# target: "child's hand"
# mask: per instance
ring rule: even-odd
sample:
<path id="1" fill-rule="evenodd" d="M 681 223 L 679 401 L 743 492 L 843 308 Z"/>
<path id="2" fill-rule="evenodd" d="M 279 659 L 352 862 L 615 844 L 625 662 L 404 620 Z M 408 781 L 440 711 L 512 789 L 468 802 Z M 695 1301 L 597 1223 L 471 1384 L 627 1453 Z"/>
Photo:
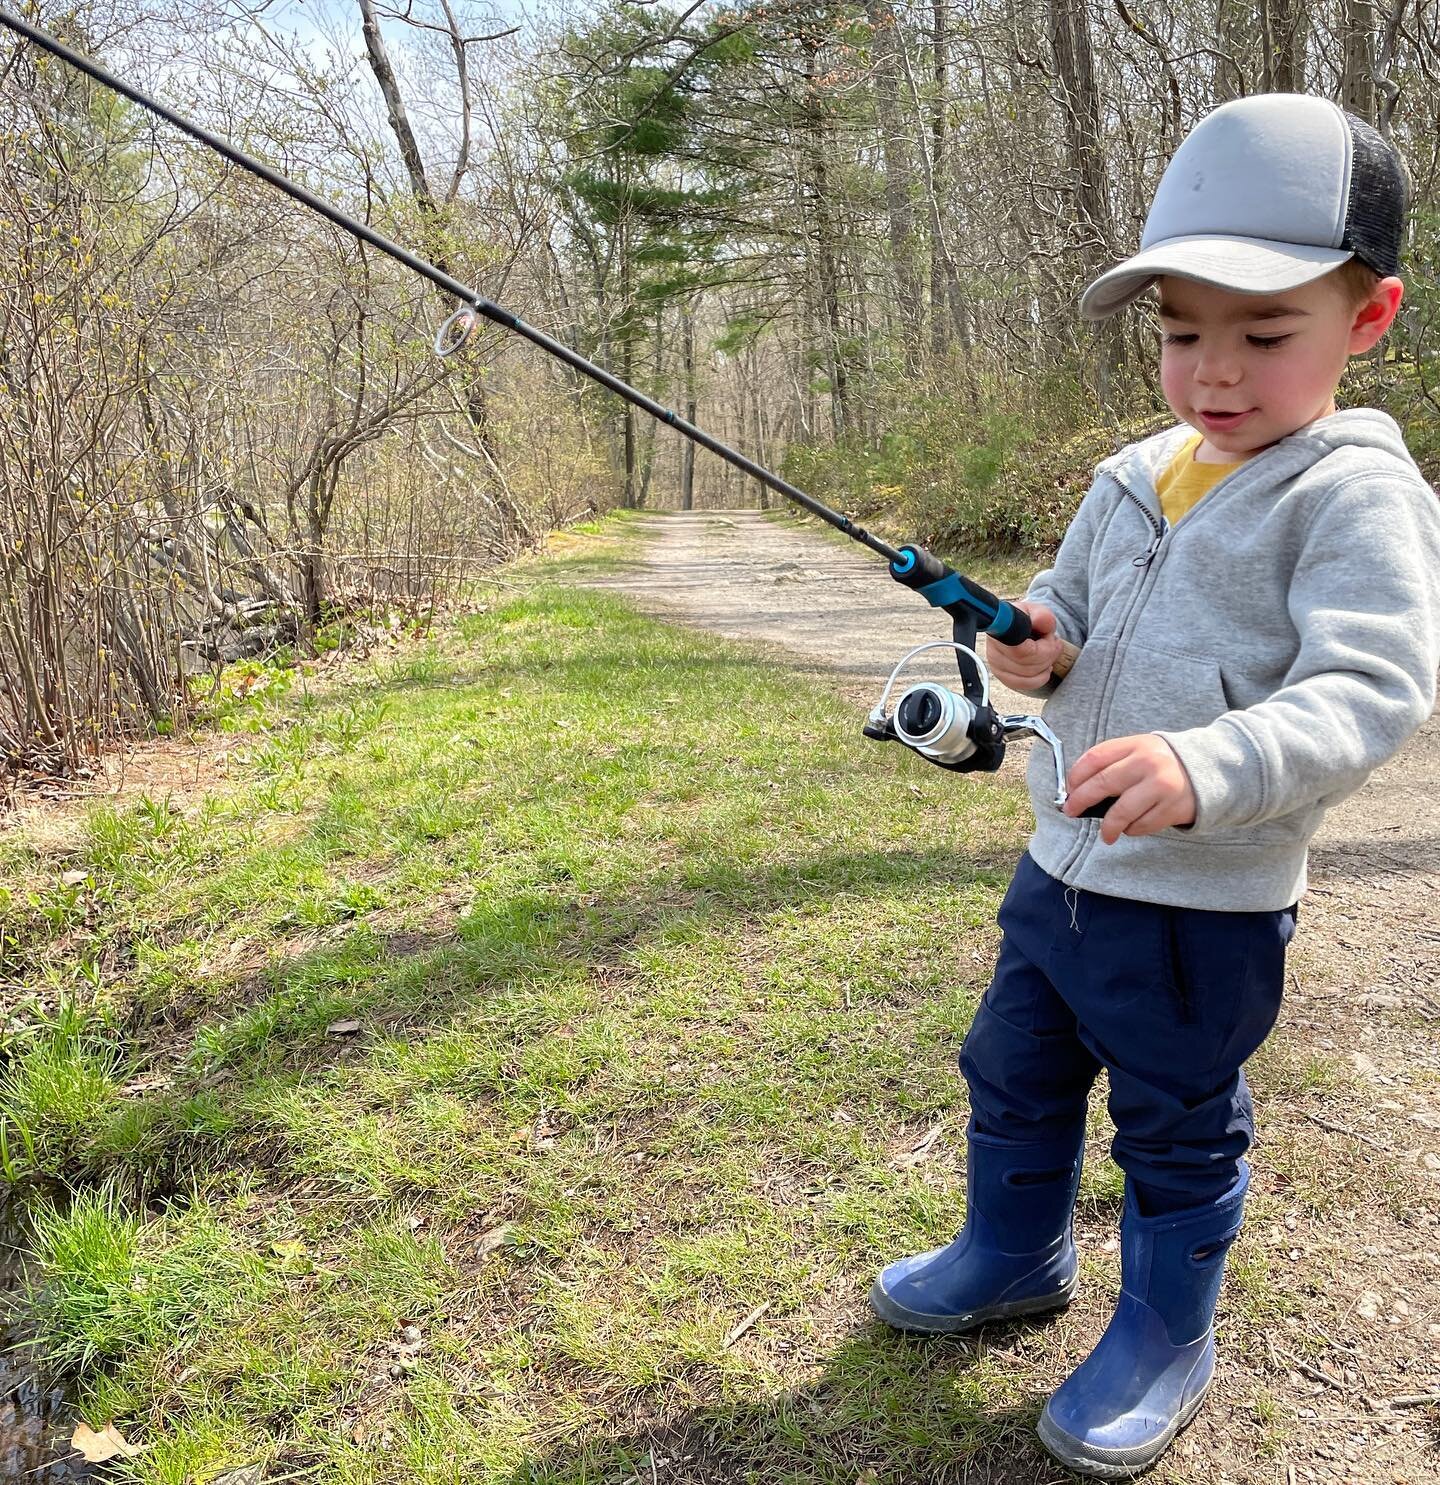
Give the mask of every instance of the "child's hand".
<path id="1" fill-rule="evenodd" d="M 1171 826 L 1192 825 L 1196 816 L 1196 798 L 1187 773 L 1169 744 L 1157 734 L 1143 734 L 1108 740 L 1088 750 L 1069 771 L 1066 782 L 1069 795 L 1063 811 L 1071 817 L 1113 795 L 1116 801 L 1102 818 L 1101 838 L 1107 845 L 1114 845 L 1122 835 L 1145 836 Z"/>
<path id="2" fill-rule="evenodd" d="M 1021 601 L 1012 605 L 1029 616 L 1034 637 L 1017 645 L 1005 645 L 986 635 L 985 660 L 995 678 L 1010 688 L 1023 691 L 1040 689 L 1048 682 L 1054 664 L 1061 654 L 1061 640 L 1056 631 L 1055 613 L 1043 604 Z"/>

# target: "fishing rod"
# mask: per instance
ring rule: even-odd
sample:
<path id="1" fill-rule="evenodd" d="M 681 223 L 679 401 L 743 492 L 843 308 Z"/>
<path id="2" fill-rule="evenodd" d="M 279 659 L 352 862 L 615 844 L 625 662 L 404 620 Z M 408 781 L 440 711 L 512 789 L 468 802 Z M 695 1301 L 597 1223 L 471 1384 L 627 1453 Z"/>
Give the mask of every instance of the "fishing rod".
<path id="1" fill-rule="evenodd" d="M 1040 736 L 1055 749 L 1058 782 L 1056 804 L 1065 799 L 1063 756 L 1058 739 L 1037 717 L 998 716 L 989 703 L 989 676 L 975 649 L 978 630 L 1007 645 L 1018 645 L 1033 636 L 1028 614 L 962 574 L 917 543 L 896 548 L 575 351 L 239 148 L 222 136 L 194 122 L 0 4 L 0 25 L 152 114 L 433 284 L 460 303 L 436 334 L 435 349 L 441 357 L 456 353 L 470 340 L 482 319 L 521 337 L 886 559 L 891 577 L 949 615 L 963 696 L 928 681 L 909 687 L 888 716 L 884 707 L 900 670 L 918 650 L 901 659 L 865 724 L 864 735 L 878 741 L 899 741 L 938 765 L 960 772 L 998 769 L 1008 736 Z M 1080 652 L 1066 642 L 1052 672 L 1057 679 L 1066 674 Z"/>

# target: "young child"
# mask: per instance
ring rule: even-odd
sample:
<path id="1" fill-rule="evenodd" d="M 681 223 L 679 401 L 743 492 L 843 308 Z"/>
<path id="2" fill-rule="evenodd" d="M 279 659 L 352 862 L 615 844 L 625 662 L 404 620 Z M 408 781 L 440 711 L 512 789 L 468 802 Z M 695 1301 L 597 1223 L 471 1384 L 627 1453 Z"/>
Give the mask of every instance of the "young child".
<path id="1" fill-rule="evenodd" d="M 1395 422 L 1376 410 L 1335 411 L 1335 391 L 1349 357 L 1374 348 L 1398 311 L 1405 179 L 1397 156 L 1376 131 L 1320 98 L 1269 94 L 1226 104 L 1203 120 L 1182 144 L 1159 184 L 1138 254 L 1096 279 L 1080 301 L 1083 315 L 1102 320 L 1158 286 L 1163 394 L 1181 425 L 1103 461 L 1051 568 L 1034 579 L 1025 605 L 1038 636 L 1020 647 L 988 646 L 992 672 L 1008 686 L 1049 696 L 1044 714 L 1074 759 L 1064 813 L 1053 808 L 1049 753 L 1036 749 L 1029 778 L 1038 824 L 998 916 L 1004 935 L 995 972 L 960 1055 L 971 1098 L 966 1226 L 949 1247 L 891 1264 L 876 1279 L 870 1302 L 884 1321 L 907 1330 L 945 1333 L 1064 1306 L 1077 1286 L 1071 1217 L 1082 1159 L 1087 1093 L 1102 1066 L 1108 1073 L 1115 1159 L 1125 1174 L 1119 1306 L 1094 1351 L 1048 1400 L 1038 1430 L 1051 1454 L 1081 1474 L 1124 1479 L 1154 1462 L 1198 1409 L 1214 1371 L 1213 1322 L 1226 1251 L 1241 1225 L 1254 1116 L 1241 1067 L 1275 1024 L 1309 843 L 1328 807 L 1358 789 L 1430 714 L 1440 653 L 1440 504 L 1411 459 Z M 1063 681 L 1050 677 L 1062 636 L 1082 649 Z M 1101 822 L 1076 817 L 1107 797 L 1115 799 Z"/>

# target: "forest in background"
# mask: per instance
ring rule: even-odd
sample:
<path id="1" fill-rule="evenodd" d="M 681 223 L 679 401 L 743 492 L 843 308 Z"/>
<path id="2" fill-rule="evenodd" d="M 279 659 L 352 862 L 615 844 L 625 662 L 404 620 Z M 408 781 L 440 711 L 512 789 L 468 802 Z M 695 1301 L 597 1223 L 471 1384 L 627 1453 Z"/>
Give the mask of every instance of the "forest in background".
<path id="1" fill-rule="evenodd" d="M 930 0 L 923 2 L 543 5 L 526 18 L 461 1 L 120 0 L 76 7 L 43 0 L 26 13 L 66 40 L 825 499 L 943 546 L 1046 546 L 1063 530 L 1095 459 L 1160 415 L 1152 327 L 1142 313 L 1095 332 L 1074 313 L 1082 284 L 1136 244 L 1153 186 L 1185 131 L 1217 102 L 1263 90 L 1316 91 L 1375 123 L 1405 155 L 1414 186 L 1406 305 L 1383 353 L 1356 366 L 1346 395 L 1390 408 L 1431 477 L 1439 475 L 1440 8 L 1426 0 Z M 181 725 L 237 657 L 334 645 L 339 627 L 432 610 L 487 567 L 534 547 L 551 528 L 613 506 L 753 506 L 764 492 L 529 347 L 493 334 L 442 362 L 430 344 L 450 305 L 405 270 L 74 73 L 0 35 L 0 639 L 0 769 L 72 770 L 113 737 Z"/>

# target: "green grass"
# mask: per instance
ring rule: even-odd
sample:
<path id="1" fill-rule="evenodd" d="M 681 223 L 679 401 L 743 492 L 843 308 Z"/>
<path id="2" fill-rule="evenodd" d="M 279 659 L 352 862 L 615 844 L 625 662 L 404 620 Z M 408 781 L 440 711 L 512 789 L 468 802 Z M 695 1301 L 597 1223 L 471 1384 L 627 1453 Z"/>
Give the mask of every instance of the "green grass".
<path id="1" fill-rule="evenodd" d="M 954 1057 L 989 974 L 996 907 L 1029 823 L 1019 791 L 864 744 L 854 711 L 766 659 L 653 621 L 569 581 L 625 559 L 627 546 L 600 532 L 557 560 L 520 567 L 452 628 L 325 689 L 270 683 L 231 695 L 218 720 L 241 738 L 231 786 L 202 800 L 154 798 L 95 809 L 64 852 L 3 843 L 12 889 L 0 904 L 0 969 L 29 993 L 0 1040 L 0 1155 L 27 1195 L 34 1257 L 18 1320 L 46 1367 L 69 1381 L 92 1424 L 115 1420 L 146 1452 L 110 1467 L 115 1479 L 182 1485 L 260 1464 L 268 1477 L 358 1482 L 899 1481 L 1042 1478 L 1032 1421 L 1067 1360 L 1037 1329 L 1014 1328 L 993 1344 L 914 1345 L 866 1321 L 863 1294 L 877 1264 L 952 1235 L 964 1115 Z M 1121 1191 L 1115 1167 L 1098 1157 L 1087 1171 L 1083 1211 L 1113 1221 Z M 1290 1309 L 1256 1260 L 1240 1266 L 1243 1305 L 1268 1319 Z M 936 1122 L 943 1131 L 922 1165 L 901 1159 Z"/>
<path id="2" fill-rule="evenodd" d="M 131 1210 L 112 1192 L 88 1191 L 78 1194 L 64 1211 L 45 1205 L 35 1214 L 33 1238 L 35 1264 L 46 1281 L 32 1297 L 32 1314 L 48 1367 L 57 1372 L 78 1372 L 191 1344 L 234 1314 L 266 1300 L 269 1288 L 264 1260 L 250 1252 L 231 1227 L 198 1202 L 174 1216 L 146 1216 Z"/>

